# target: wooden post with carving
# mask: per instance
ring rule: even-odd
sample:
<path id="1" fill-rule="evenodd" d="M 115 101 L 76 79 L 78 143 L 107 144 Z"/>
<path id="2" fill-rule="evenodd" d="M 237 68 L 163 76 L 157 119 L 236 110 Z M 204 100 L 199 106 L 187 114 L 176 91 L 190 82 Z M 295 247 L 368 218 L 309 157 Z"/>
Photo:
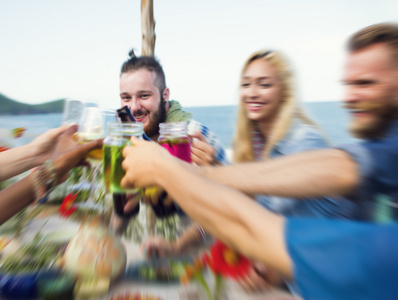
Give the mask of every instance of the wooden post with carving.
<path id="1" fill-rule="evenodd" d="M 142 56 L 154 56 L 155 44 L 155 24 L 153 12 L 153 0 L 141 0 L 141 16 L 142 38 Z"/>

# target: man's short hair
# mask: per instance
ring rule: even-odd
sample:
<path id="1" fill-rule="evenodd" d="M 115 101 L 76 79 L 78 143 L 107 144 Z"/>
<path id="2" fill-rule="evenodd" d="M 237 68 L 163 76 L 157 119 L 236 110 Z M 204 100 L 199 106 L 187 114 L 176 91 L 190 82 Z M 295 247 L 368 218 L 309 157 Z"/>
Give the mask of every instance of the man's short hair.
<path id="1" fill-rule="evenodd" d="M 121 68 L 121 74 L 126 73 L 133 72 L 141 69 L 145 69 L 152 72 L 156 74 L 154 83 L 159 90 L 161 96 L 166 87 L 165 75 L 162 67 L 158 60 L 154 57 L 146 56 L 136 57 L 133 49 L 129 53 L 130 58 L 124 62 Z"/>
<path id="2" fill-rule="evenodd" d="M 347 47 L 350 52 L 361 50 L 375 44 L 380 44 L 378 43 L 386 44 L 392 51 L 393 56 L 393 60 L 398 67 L 398 23 L 379 23 L 364 28 L 353 34 L 348 41 Z"/>

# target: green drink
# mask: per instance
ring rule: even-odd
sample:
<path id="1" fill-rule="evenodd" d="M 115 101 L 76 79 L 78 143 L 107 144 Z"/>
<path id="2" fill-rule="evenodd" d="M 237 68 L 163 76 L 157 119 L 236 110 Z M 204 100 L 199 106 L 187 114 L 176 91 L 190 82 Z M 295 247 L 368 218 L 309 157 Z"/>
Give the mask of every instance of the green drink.
<path id="1" fill-rule="evenodd" d="M 125 171 L 122 167 L 122 163 L 124 159 L 122 152 L 123 152 L 124 147 L 131 144 L 129 140 L 128 141 L 127 139 L 125 144 L 120 146 L 118 145 L 110 146 L 111 168 L 111 172 L 110 191 L 113 193 L 122 193 L 137 192 L 138 189 L 129 190 L 121 187 L 120 183 L 122 179 L 125 175 Z"/>
<path id="2" fill-rule="evenodd" d="M 106 144 L 104 144 L 103 147 L 103 179 L 107 193 L 108 192 L 110 191 L 111 173 L 111 146 Z"/>
<path id="3" fill-rule="evenodd" d="M 134 136 L 142 138 L 143 126 L 141 123 L 128 124 L 120 123 L 109 123 L 108 126 L 109 135 L 104 139 L 103 148 L 103 178 L 107 191 L 111 192 L 114 195 L 121 195 L 132 194 L 136 195 L 142 193 L 142 189 L 137 188 L 127 189 L 121 187 L 120 182 L 125 175 L 125 171 L 122 167 L 122 163 L 124 159 L 123 152 L 124 147 L 131 145 L 130 137 Z M 124 197 L 115 197 L 119 199 Z"/>

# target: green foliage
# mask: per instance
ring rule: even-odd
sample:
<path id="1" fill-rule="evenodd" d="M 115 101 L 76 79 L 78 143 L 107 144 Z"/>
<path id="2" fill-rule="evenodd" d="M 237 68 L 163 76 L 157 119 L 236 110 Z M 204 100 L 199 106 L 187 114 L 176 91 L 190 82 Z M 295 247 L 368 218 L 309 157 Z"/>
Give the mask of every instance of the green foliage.
<path id="1" fill-rule="evenodd" d="M 1 109 L 0 111 L 0 115 L 5 115 L 32 114 L 55 113 L 62 113 L 64 104 L 64 99 L 61 99 L 53 101 L 40 104 L 32 105 L 16 101 L 7 97 L 0 93 L 0 105 Z"/>
<path id="2" fill-rule="evenodd" d="M 43 237 L 39 231 L 31 241 L 20 248 L 10 256 L 6 259 L 1 267 L 2 272 L 16 273 L 20 273 L 37 271 L 43 269 L 48 269 L 54 266 L 54 265 L 61 255 L 62 254 L 58 251 L 60 246 L 52 244 L 43 242 Z"/>

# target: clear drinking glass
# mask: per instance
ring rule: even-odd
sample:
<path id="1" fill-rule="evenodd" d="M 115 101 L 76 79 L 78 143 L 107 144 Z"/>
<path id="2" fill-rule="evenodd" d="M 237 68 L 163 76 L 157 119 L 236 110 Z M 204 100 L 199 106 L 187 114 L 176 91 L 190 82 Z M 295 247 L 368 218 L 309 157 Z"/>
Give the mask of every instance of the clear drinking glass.
<path id="1" fill-rule="evenodd" d="M 107 122 L 117 122 L 117 115 L 115 110 L 109 110 L 96 107 L 85 107 L 78 123 L 79 127 L 78 131 L 75 135 L 77 142 L 82 144 L 105 137 L 107 132 Z M 94 194 L 101 182 L 101 171 L 103 155 L 103 148 L 99 149 L 94 149 L 88 153 L 87 158 L 91 164 L 91 173 L 85 176 L 89 177 L 90 185 L 89 202 L 95 202 Z"/>
<path id="2" fill-rule="evenodd" d="M 70 98 L 65 100 L 64 105 L 62 123 L 62 125 L 66 124 L 73 123 L 79 124 L 83 112 L 85 107 L 98 107 L 98 104 L 94 101 L 92 101 L 73 99 Z"/>

